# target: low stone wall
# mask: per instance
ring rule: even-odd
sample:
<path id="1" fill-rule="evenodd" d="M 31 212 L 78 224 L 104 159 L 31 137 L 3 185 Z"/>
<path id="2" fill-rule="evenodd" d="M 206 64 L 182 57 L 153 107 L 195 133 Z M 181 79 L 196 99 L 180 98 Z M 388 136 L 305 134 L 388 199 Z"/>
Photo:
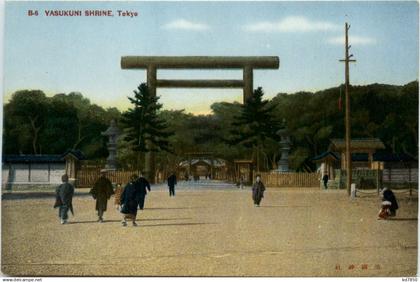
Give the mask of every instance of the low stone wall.
<path id="1" fill-rule="evenodd" d="M 13 191 L 55 191 L 55 190 L 58 185 L 59 184 L 3 184 L 2 187 L 2 192 Z"/>

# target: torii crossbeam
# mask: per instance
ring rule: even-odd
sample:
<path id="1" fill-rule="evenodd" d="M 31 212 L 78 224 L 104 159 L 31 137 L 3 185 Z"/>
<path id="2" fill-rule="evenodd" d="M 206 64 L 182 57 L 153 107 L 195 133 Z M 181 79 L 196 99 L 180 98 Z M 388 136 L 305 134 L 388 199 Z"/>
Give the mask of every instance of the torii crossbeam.
<path id="1" fill-rule="evenodd" d="M 253 89 L 253 69 L 279 69 L 279 57 L 273 56 L 253 56 L 255 57 L 243 56 L 228 57 L 220 56 L 130 56 L 123 56 L 121 59 L 121 69 L 147 69 L 147 85 L 152 94 L 156 95 L 156 88 L 160 87 L 163 88 L 243 88 L 244 104 L 247 98 L 251 97 Z M 157 69 L 243 69 L 243 80 L 157 80 Z"/>

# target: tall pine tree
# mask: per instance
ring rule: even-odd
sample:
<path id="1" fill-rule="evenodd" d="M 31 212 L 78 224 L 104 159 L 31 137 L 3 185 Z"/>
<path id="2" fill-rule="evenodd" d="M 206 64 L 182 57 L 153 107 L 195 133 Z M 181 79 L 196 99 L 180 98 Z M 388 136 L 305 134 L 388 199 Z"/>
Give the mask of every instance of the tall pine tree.
<path id="1" fill-rule="evenodd" d="M 254 157 L 256 160 L 257 170 L 261 170 L 260 159 L 260 154 L 264 152 L 265 143 L 270 139 L 278 141 L 279 137 L 276 133 L 281 127 L 281 123 L 274 118 L 274 113 L 275 105 L 268 106 L 268 100 L 263 100 L 264 93 L 262 88 L 258 87 L 248 99 L 245 104 L 241 106 L 241 114 L 235 117 L 232 126 L 233 128 L 230 133 L 234 136 L 229 141 L 230 145 L 241 144 L 248 148 L 252 148 Z"/>
<path id="2" fill-rule="evenodd" d="M 124 138 L 131 146 L 133 150 L 139 152 L 138 162 L 140 162 L 140 153 L 164 151 L 171 152 L 170 146 L 168 139 L 174 132 L 169 131 L 166 122 L 158 116 L 158 112 L 163 105 L 158 103 L 159 97 L 151 95 L 146 84 L 144 82 L 138 86 L 137 90 L 133 91 L 135 95 L 134 98 L 128 96 L 128 98 L 134 107 L 123 114 L 121 119 L 124 129 L 125 136 Z"/>

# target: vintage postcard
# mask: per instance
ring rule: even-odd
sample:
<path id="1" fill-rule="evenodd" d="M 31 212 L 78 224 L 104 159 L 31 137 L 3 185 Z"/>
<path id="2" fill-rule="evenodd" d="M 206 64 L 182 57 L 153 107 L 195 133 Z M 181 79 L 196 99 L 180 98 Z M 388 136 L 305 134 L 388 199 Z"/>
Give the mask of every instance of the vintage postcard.
<path id="1" fill-rule="evenodd" d="M 6 1 L 4 5 L 2 142 L 1 269 L 4 281 L 22 281 L 25 276 L 37 281 L 58 277 L 298 277 L 393 277 L 403 281 L 417 281 L 418 253 L 418 229 L 419 9 L 417 1 L 309 1 Z"/>

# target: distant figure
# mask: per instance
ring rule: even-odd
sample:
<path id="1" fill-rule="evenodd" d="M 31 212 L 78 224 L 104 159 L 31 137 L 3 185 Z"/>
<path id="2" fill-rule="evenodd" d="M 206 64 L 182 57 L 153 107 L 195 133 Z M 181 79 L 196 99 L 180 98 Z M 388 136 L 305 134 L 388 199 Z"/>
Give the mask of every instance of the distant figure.
<path id="1" fill-rule="evenodd" d="M 103 221 L 103 215 L 104 213 L 107 209 L 107 203 L 110 198 L 114 193 L 111 181 L 106 177 L 106 170 L 101 170 L 101 175 L 94 185 L 94 186 L 89 192 L 93 197 L 96 201 L 96 209 L 98 212 L 98 222 L 102 223 Z"/>
<path id="2" fill-rule="evenodd" d="M 324 189 L 327 189 L 328 188 L 328 184 L 329 176 L 328 174 L 324 174 L 323 178 L 322 178 L 324 185 Z"/>
<path id="3" fill-rule="evenodd" d="M 391 189 L 386 188 L 385 186 L 381 193 L 382 195 L 382 201 L 381 210 L 380 210 L 378 215 L 379 219 L 387 219 L 389 215 L 390 216 L 392 217 L 396 216 L 396 211 L 399 207 L 395 196 Z"/>
<path id="4" fill-rule="evenodd" d="M 114 202 L 115 205 L 117 210 L 120 210 L 120 205 L 121 196 L 124 190 L 121 183 L 118 183 L 114 192 L 115 195 Z"/>
<path id="5" fill-rule="evenodd" d="M 242 175 L 240 176 L 239 187 L 241 189 L 243 189 L 244 185 L 244 176 Z"/>
<path id="6" fill-rule="evenodd" d="M 254 203 L 255 206 L 258 207 L 260 206 L 260 203 L 262 199 L 264 196 L 265 187 L 261 180 L 260 174 L 256 176 L 256 181 L 253 186 L 252 189 L 252 196 Z"/>
<path id="7" fill-rule="evenodd" d="M 189 177 L 188 173 L 185 173 L 184 176 L 185 181 L 189 181 Z"/>
<path id="8" fill-rule="evenodd" d="M 138 206 L 140 210 L 143 210 L 144 206 L 145 198 L 147 193 L 147 189 L 149 192 L 151 191 L 149 182 L 143 176 L 141 172 L 140 175 L 140 176 L 134 183 L 137 190 L 137 194 L 136 192 L 137 198 Z"/>
<path id="9" fill-rule="evenodd" d="M 209 171 L 208 175 L 208 179 L 211 180 L 211 173 Z"/>
<path id="10" fill-rule="evenodd" d="M 139 191 L 136 187 L 136 181 L 138 177 L 137 175 L 132 175 L 129 183 L 125 186 L 120 198 L 119 201 L 120 207 L 121 205 L 120 211 L 124 214 L 122 224 L 123 226 L 127 226 L 127 219 L 131 219 L 133 226 L 137 226 L 136 220 L 139 195 L 138 196 Z"/>
<path id="11" fill-rule="evenodd" d="M 177 179 L 175 173 L 172 172 L 170 176 L 168 177 L 167 181 L 169 189 L 169 196 L 175 196 L 175 186 L 177 183 Z"/>
<path id="12" fill-rule="evenodd" d="M 68 183 L 68 179 L 69 179 L 67 174 L 62 175 L 62 181 L 63 183 L 56 188 L 56 201 L 54 207 L 55 208 L 59 207 L 59 216 L 61 223 L 62 224 L 66 224 L 68 219 L 68 211 L 70 210 L 73 215 L 74 215 L 72 203 L 72 198 L 74 194 L 74 188 L 72 184 Z"/>

